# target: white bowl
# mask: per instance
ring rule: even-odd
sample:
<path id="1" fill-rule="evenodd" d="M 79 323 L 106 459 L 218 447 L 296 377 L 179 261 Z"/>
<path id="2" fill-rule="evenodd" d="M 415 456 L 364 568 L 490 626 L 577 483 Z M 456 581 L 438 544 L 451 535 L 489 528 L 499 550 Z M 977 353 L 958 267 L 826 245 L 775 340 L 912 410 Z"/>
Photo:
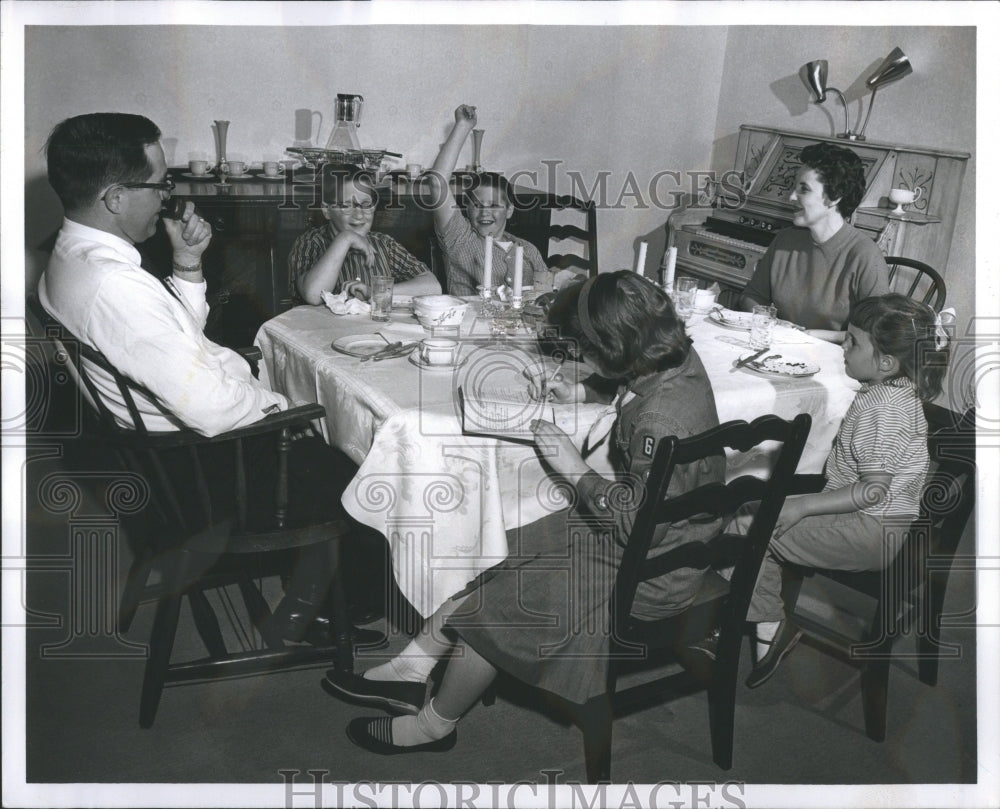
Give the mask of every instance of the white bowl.
<path id="1" fill-rule="evenodd" d="M 438 310 L 427 310 L 414 308 L 414 313 L 418 320 L 425 329 L 432 329 L 438 327 L 448 327 L 459 326 L 463 320 L 470 304 L 459 299 L 458 302 L 449 307 Z"/>
<path id="2" fill-rule="evenodd" d="M 427 312 L 444 311 L 466 303 L 462 299 L 451 295 L 437 294 L 435 295 L 418 295 L 413 298 L 413 305 L 414 311 L 423 311 Z"/>

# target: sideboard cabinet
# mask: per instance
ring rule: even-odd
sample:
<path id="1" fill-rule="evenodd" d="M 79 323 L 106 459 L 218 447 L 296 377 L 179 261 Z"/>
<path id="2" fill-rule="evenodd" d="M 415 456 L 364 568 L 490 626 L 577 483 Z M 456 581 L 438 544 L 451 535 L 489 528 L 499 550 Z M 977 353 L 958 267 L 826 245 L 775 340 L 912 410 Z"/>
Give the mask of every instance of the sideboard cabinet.
<path id="1" fill-rule="evenodd" d="M 191 200 L 213 228 L 212 241 L 203 258 L 210 308 L 206 334 L 215 341 L 233 347 L 250 345 L 261 323 L 293 305 L 287 260 L 295 239 L 308 228 L 323 221 L 318 187 L 312 182 L 289 175 L 282 183 L 256 179 L 228 181 L 229 189 L 220 189 L 211 181 L 190 181 L 178 170 L 171 175 L 177 186 L 173 196 Z M 372 229 L 392 236 L 424 263 L 443 281 L 444 270 L 435 239 L 429 189 L 420 184 L 399 181 L 377 188 L 380 195 Z M 543 202 L 546 196 L 543 192 L 517 188 L 518 203 L 507 229 L 534 244 L 547 258 L 551 212 Z M 161 225 L 154 237 L 138 247 L 149 272 L 162 276 L 170 273 L 170 245 Z"/>

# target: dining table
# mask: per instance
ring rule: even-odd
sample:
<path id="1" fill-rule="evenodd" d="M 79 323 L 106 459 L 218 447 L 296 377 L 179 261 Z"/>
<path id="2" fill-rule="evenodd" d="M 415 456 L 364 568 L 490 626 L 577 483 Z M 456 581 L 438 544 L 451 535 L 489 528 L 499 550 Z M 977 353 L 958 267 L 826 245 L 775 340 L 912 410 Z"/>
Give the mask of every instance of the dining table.
<path id="1" fill-rule="evenodd" d="M 586 366 L 569 360 L 560 364 L 540 351 L 534 324 L 512 320 L 497 332 L 497 317 L 481 315 L 479 302 L 471 299 L 461 325 L 443 335 L 459 342 L 458 354 L 445 365 L 427 365 L 421 358 L 418 342 L 432 335 L 420 325 L 404 299 L 393 309 L 388 322 L 374 322 L 367 313 L 338 315 L 325 306 L 297 306 L 264 323 L 255 340 L 263 355 L 262 379 L 294 401 L 322 404 L 328 416 L 320 427 L 328 443 L 348 454 L 360 467 L 341 498 L 346 511 L 356 520 L 381 532 L 387 538 L 395 580 L 404 597 L 425 618 L 482 572 L 504 560 L 508 553 L 506 532 L 568 506 L 571 498 L 565 483 L 550 474 L 532 439 L 530 421 L 539 418 L 554 421 L 581 448 L 593 424 L 607 414 L 607 405 L 597 403 L 555 404 L 530 397 L 528 377 L 559 373 L 572 381 L 590 374 Z M 687 330 L 711 380 L 720 422 L 774 413 L 787 419 L 805 411 L 813 418 L 810 435 L 798 469 L 804 473 L 821 472 L 832 441 L 859 385 L 845 375 L 841 348 L 795 329 L 777 326 L 771 349 L 760 359 L 779 358 L 759 369 L 733 366 L 753 353 L 748 346 L 748 329 L 700 311 L 687 320 Z M 767 469 L 775 453 L 765 448 L 727 457 L 727 475 L 758 474 Z M 598 473 L 611 475 L 606 440 L 586 458 Z M 397 343 L 402 351 L 378 360 L 370 355 Z M 768 365 L 790 363 L 795 374 L 768 372 Z"/>

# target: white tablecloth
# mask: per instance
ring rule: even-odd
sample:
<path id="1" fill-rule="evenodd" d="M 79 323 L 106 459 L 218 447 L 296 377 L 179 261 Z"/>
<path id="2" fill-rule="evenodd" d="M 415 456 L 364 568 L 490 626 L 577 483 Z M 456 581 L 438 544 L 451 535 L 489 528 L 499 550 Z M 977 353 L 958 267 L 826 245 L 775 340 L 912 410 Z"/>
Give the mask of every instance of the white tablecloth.
<path id="1" fill-rule="evenodd" d="M 458 369 L 425 370 L 405 358 L 366 363 L 330 348 L 337 337 L 381 331 L 391 339 L 418 340 L 427 335 L 410 315 L 394 312 L 390 324 L 377 324 L 365 316 L 336 316 L 323 307 L 300 306 L 264 323 L 257 337 L 272 385 L 294 400 L 321 403 L 327 411 L 326 440 L 352 457 L 361 467 L 342 501 L 351 516 L 383 533 L 389 541 L 395 574 L 402 593 L 425 617 L 477 575 L 506 557 L 506 531 L 564 507 L 566 499 L 529 444 L 462 435 L 457 390 L 474 399 L 510 399 L 527 392 L 522 370 L 541 361 L 528 334 L 500 349 L 488 340 L 488 328 L 471 309 L 462 328 L 462 363 Z M 813 430 L 799 471 L 819 472 L 856 385 L 844 375 L 840 348 L 791 331 L 783 336 L 800 342 L 774 346 L 786 357 L 809 359 L 823 369 L 808 380 L 764 377 L 745 370 L 729 371 L 735 358 L 747 354 L 745 332 L 728 331 L 697 316 L 688 328 L 713 383 L 720 420 L 748 419 L 771 411 L 787 418 L 804 411 L 813 415 Z M 510 402 L 502 406 L 525 425 L 534 417 L 552 418 L 580 444 L 602 407 L 598 405 L 547 406 Z M 730 460 L 730 474 L 741 474 L 767 465 L 767 458 L 742 456 Z M 587 459 L 599 471 L 608 471 L 607 458 L 600 453 Z M 563 372 L 574 375 L 578 369 L 568 365 Z"/>

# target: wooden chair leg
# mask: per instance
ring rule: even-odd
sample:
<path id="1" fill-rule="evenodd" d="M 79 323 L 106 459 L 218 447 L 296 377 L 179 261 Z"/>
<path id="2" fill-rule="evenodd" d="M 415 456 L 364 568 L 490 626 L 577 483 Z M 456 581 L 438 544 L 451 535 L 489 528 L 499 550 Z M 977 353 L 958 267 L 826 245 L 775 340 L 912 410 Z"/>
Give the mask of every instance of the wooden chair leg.
<path id="1" fill-rule="evenodd" d="M 158 603 L 149 643 L 149 655 L 145 668 L 140 702 L 139 723 L 143 729 L 153 726 L 166 678 L 177 627 L 182 595 L 167 595 Z"/>
<path id="2" fill-rule="evenodd" d="M 179 619 L 181 603 L 185 590 L 186 572 L 190 559 L 186 553 L 174 553 L 164 569 L 164 592 L 157 605 L 149 640 L 149 653 L 144 672 L 140 701 L 139 724 L 144 729 L 151 727 L 154 721 L 167 677 Z"/>
<path id="3" fill-rule="evenodd" d="M 354 673 L 354 653 L 352 633 L 352 626 L 343 581 L 338 542 L 338 560 L 335 565 L 331 585 L 331 618 L 336 650 L 334 657 L 334 667 L 340 675 L 347 677 Z"/>
<path id="4" fill-rule="evenodd" d="M 588 783 L 611 782 L 611 749 L 613 718 L 613 713 L 610 694 L 604 694 L 590 700 L 580 711 L 578 720 L 584 739 L 584 751 Z"/>
<path id="5" fill-rule="evenodd" d="M 261 593 L 248 576 L 244 575 L 239 578 L 238 585 L 249 616 L 268 649 L 277 650 L 285 648 L 284 640 L 275 629 L 270 620 L 272 616 L 271 610 Z"/>
<path id="6" fill-rule="evenodd" d="M 119 603 L 118 620 L 118 628 L 120 633 L 126 633 L 130 628 L 142 599 L 151 571 L 151 560 L 152 554 L 147 550 L 134 559 L 129 569 Z"/>
<path id="7" fill-rule="evenodd" d="M 189 592 L 188 596 L 194 622 L 197 630 L 205 645 L 210 657 L 225 657 L 228 653 L 216 614 L 203 590 L 197 589 Z"/>
<path id="8" fill-rule="evenodd" d="M 735 709 L 739 655 L 742 637 L 738 632 L 725 633 L 720 640 L 713 678 L 707 690 L 710 733 L 714 761 L 723 771 L 732 768 L 734 737 Z"/>
<path id="9" fill-rule="evenodd" d="M 863 667 L 861 673 L 861 684 L 865 727 L 867 736 L 877 742 L 885 741 L 887 718 L 887 694 L 889 671 L 889 659 L 880 660 L 873 660 Z"/>

